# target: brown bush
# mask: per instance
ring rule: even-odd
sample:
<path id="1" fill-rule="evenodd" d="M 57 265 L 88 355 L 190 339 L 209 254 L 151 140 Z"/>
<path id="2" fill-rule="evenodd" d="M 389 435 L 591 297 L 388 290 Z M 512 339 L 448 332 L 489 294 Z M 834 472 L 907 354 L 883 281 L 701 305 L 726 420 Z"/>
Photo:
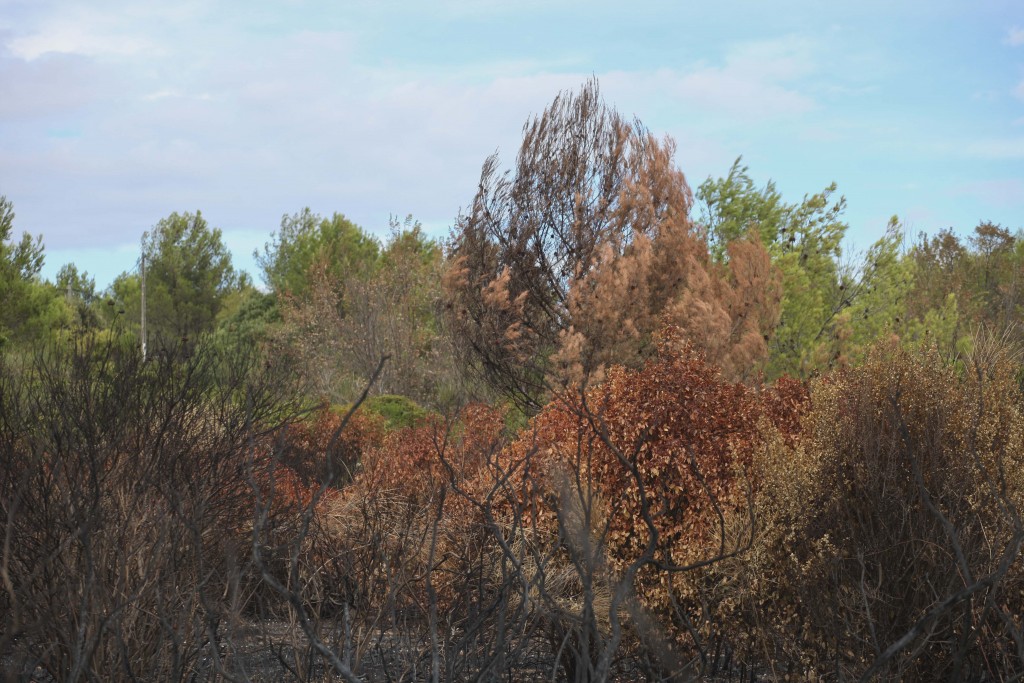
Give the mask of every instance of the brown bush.
<path id="1" fill-rule="evenodd" d="M 543 573 L 548 585 L 536 585 L 538 605 L 547 604 L 548 616 L 563 623 L 579 618 L 585 604 L 598 630 L 610 634 L 617 623 L 631 620 L 649 642 L 657 631 L 682 644 L 691 655 L 701 653 L 720 636 L 716 607 L 702 568 L 746 548 L 754 531 L 749 499 L 759 482 L 750 475 L 751 457 L 761 440 L 760 422 L 766 421 L 792 437 L 807 396 L 803 386 L 792 381 L 758 392 L 742 384 L 730 383 L 670 327 L 660 336 L 658 356 L 638 370 L 614 367 L 603 384 L 582 395 L 566 394 L 552 401 L 510 447 L 468 484 L 470 497 L 495 518 L 495 525 L 535 549 L 523 558 L 527 572 Z"/>
<path id="2" fill-rule="evenodd" d="M 42 669 L 55 680 L 182 680 L 222 663 L 220 647 L 249 606 L 258 579 L 248 562 L 255 497 L 249 485 L 254 471 L 249 447 L 267 421 L 284 407 L 253 371 L 252 359 L 226 358 L 200 346 L 185 354 L 170 352 L 144 363 L 134 349 L 84 342 L 73 350 L 47 349 L 27 368 L 0 364 L 0 508 L 6 540 L 0 557 L 3 591 L 0 601 L 0 654 L 23 675 Z"/>
<path id="3" fill-rule="evenodd" d="M 382 444 L 387 431 L 382 417 L 360 410 L 353 413 L 344 429 L 339 433 L 344 417 L 329 406 L 325 406 L 306 419 L 290 424 L 262 442 L 262 450 L 267 458 L 276 460 L 298 474 L 305 486 L 315 486 L 324 482 L 333 487 L 342 487 L 352 481 L 366 453 Z"/>
<path id="4" fill-rule="evenodd" d="M 775 674 L 830 675 L 842 680 L 866 674 L 894 680 L 959 680 L 976 677 L 1003 679 L 1024 667 L 1020 625 L 1022 576 L 1018 560 L 1023 534 L 1018 510 L 1024 490 L 1024 425 L 1013 360 L 992 341 L 980 345 L 989 350 L 968 361 L 966 373 L 943 363 L 935 351 L 909 352 L 888 343 L 876 345 L 863 365 L 818 380 L 812 390 L 812 407 L 804 422 L 804 437 L 796 442 L 776 434 L 754 453 L 753 469 L 761 483 L 756 497 L 760 532 L 749 555 L 716 568 L 729 581 L 730 603 L 737 611 L 734 640 L 751 657 L 774 667 Z"/>
<path id="5" fill-rule="evenodd" d="M 316 571 L 306 583 L 307 599 L 322 601 L 351 624 L 350 654 L 356 672 L 371 649 L 381 647 L 382 638 L 400 634 L 416 641 L 428 633 L 433 608 L 435 636 L 438 618 L 454 624 L 460 595 L 467 589 L 467 567 L 481 556 L 481 533 L 460 499 L 447 495 L 449 487 L 472 476 L 488 454 L 500 449 L 506 429 L 502 412 L 482 405 L 470 405 L 450 420 L 434 414 L 416 426 L 393 431 L 365 450 L 353 480 L 334 494 L 321 498 L 316 504 L 315 531 L 309 535 L 303 562 Z M 401 660 L 411 653 L 389 652 L 387 656 Z"/>

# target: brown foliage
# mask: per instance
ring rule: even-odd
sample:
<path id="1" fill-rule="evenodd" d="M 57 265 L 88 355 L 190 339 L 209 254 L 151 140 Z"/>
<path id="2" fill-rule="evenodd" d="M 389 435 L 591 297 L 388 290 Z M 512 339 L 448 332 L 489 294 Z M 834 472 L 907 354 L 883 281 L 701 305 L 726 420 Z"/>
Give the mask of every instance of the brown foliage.
<path id="1" fill-rule="evenodd" d="M 470 405 L 451 421 L 435 415 L 420 425 L 390 432 L 376 445 L 366 449 L 354 480 L 337 494 L 321 500 L 316 510 L 323 535 L 313 540 L 316 563 L 325 568 L 324 582 L 327 590 L 350 591 L 336 599 L 352 601 L 360 610 L 378 610 L 425 600 L 427 576 L 434 582 L 431 588 L 449 605 L 465 576 L 456 569 L 469 553 L 479 552 L 479 532 L 473 530 L 473 520 L 460 500 L 445 495 L 450 483 L 464 483 L 501 444 L 505 427 L 502 413 L 484 405 Z M 431 554 L 437 559 L 433 568 L 430 561 Z"/>
<path id="2" fill-rule="evenodd" d="M 344 417 L 329 407 L 325 406 L 308 419 L 288 426 L 264 444 L 268 459 L 273 452 L 273 458 L 298 474 L 306 485 L 317 485 L 322 482 L 328 482 L 331 486 L 340 487 L 352 480 L 365 454 L 382 443 L 386 432 L 383 418 L 363 411 L 354 412 L 343 432 L 337 433 Z"/>
<path id="3" fill-rule="evenodd" d="M 502 412 L 480 403 L 464 407 L 455 420 L 447 420 L 434 415 L 422 425 L 393 432 L 386 437 L 379 447 L 369 451 L 356 483 L 365 492 L 396 492 L 408 500 L 422 502 L 432 497 L 451 480 L 462 481 L 473 474 L 483 463 L 482 456 L 500 446 L 505 428 Z M 439 456 L 440 452 L 445 454 L 444 462 Z"/>
<path id="4" fill-rule="evenodd" d="M 762 483 L 757 496 L 761 533 L 745 559 L 718 567 L 738 613 L 730 622 L 744 625 L 733 636 L 751 656 L 786 670 L 847 678 L 865 673 L 897 680 L 961 680 L 981 672 L 996 680 L 1024 666 L 1020 626 L 1022 576 L 1017 558 L 1024 535 L 1017 510 L 1024 496 L 1024 422 L 1013 363 L 1000 351 L 971 359 L 972 371 L 962 377 L 933 351 L 910 353 L 889 343 L 876 346 L 863 365 L 817 381 L 799 442 L 777 437 L 755 452 L 754 471 Z"/>
<path id="5" fill-rule="evenodd" d="M 486 161 L 472 209 L 460 218 L 455 230 L 452 267 L 445 280 L 453 330 L 491 383 L 520 406 L 535 412 L 553 378 L 555 386 L 599 378 L 603 369 L 615 364 L 637 367 L 653 353 L 652 335 L 666 322 L 679 325 L 687 339 L 734 378 L 746 377 L 766 354 L 765 335 L 777 322 L 780 295 L 779 277 L 755 235 L 734 245 L 725 268 L 711 264 L 705 240 L 688 218 L 693 198 L 681 172 L 673 166 L 674 144 L 671 139 L 658 140 L 638 122 L 627 122 L 603 103 L 593 80 L 575 94 L 560 94 L 544 114 L 527 124 L 514 175 L 498 174 L 496 155 Z"/>
<path id="6" fill-rule="evenodd" d="M 641 369 L 611 368 L 604 383 L 581 396 L 566 394 L 551 402 L 493 465 L 482 470 L 475 484 L 478 500 L 488 491 L 503 490 L 507 495 L 492 502 L 491 510 L 506 524 L 519 524 L 546 537 L 545 543 L 564 544 L 569 554 L 545 571 L 574 561 L 585 582 L 585 560 L 571 560 L 587 545 L 595 554 L 592 581 L 614 588 L 627 580 L 626 594 L 635 594 L 667 632 L 700 650 L 716 625 L 715 614 L 705 601 L 709 594 L 697 569 L 742 550 L 751 540 L 750 495 L 760 482 L 750 475 L 752 453 L 760 446 L 762 422 L 793 438 L 806 401 L 806 387 L 791 380 L 760 392 L 727 380 L 682 338 L 680 330 L 668 328 L 658 341 L 659 353 Z M 510 483 L 495 489 L 502 479 Z"/>

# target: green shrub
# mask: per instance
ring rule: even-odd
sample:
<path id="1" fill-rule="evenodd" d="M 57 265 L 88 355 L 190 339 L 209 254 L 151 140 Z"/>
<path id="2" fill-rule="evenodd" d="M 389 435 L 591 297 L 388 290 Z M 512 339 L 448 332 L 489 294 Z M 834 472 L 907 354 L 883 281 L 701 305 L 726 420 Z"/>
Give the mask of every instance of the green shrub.
<path id="1" fill-rule="evenodd" d="M 426 410 L 407 397 L 399 395 L 379 395 L 368 398 L 361 406 L 361 410 L 380 416 L 385 420 L 385 425 L 388 431 L 417 426 L 429 414 Z M 348 410 L 348 406 L 334 408 L 335 412 L 343 414 Z"/>

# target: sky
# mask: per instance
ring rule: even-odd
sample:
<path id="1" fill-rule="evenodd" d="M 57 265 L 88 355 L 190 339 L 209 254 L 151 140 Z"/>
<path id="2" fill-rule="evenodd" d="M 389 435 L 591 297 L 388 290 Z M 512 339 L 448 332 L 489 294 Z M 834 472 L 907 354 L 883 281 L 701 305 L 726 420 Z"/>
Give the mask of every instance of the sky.
<path id="1" fill-rule="evenodd" d="M 341 213 L 376 235 L 386 236 L 389 217 L 412 215 L 435 236 L 446 236 L 459 211 L 471 203 L 485 157 L 497 151 L 505 168 L 513 164 L 524 124 L 559 94 L 596 75 L 607 103 L 677 143 L 676 161 L 694 189 L 707 177 L 724 176 L 739 155 L 759 185 L 771 179 L 791 203 L 836 182 L 847 199 L 848 251 L 862 249 L 881 236 L 890 216 L 899 215 L 911 236 L 951 227 L 964 235 L 982 220 L 1024 229 L 1024 3 L 1019 0 L 754 1 L 452 0 L 276 0 L 0 0 L 0 192 L 15 204 L 15 231 L 44 236 L 47 278 L 69 261 L 93 275 L 101 289 L 136 264 L 142 234 L 169 213 L 201 210 L 211 226 L 221 229 L 236 266 L 258 275 L 252 252 L 265 244 L 284 216 L 308 207 L 321 214 Z"/>

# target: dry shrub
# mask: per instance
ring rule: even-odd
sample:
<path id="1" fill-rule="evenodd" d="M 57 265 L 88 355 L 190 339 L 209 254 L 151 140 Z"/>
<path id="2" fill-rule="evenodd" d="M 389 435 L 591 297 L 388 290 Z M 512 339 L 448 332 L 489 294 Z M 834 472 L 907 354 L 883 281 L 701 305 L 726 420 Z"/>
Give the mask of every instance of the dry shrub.
<path id="1" fill-rule="evenodd" d="M 389 432 L 376 447 L 367 448 L 352 483 L 317 503 L 317 533 L 310 536 L 306 560 L 319 571 L 319 586 L 335 605 L 348 610 L 347 618 L 361 625 L 352 648 L 356 664 L 384 630 L 397 628 L 396 618 L 426 624 L 428 606 L 435 605 L 443 613 L 451 608 L 466 585 L 465 564 L 480 553 L 480 530 L 475 529 L 460 499 L 446 496 L 449 485 L 466 481 L 503 442 L 504 416 L 500 411 L 481 405 L 470 405 L 450 420 L 434 415 L 415 426 Z"/>
<path id="2" fill-rule="evenodd" d="M 460 481 L 473 474 L 484 462 L 485 456 L 501 442 L 505 429 L 504 416 L 500 410 L 481 404 L 473 404 L 463 409 L 453 420 L 434 415 L 418 426 L 391 432 L 379 447 L 368 451 L 356 482 L 357 487 L 368 493 L 391 493 L 415 503 L 424 503 L 434 497 L 441 488 L 453 478 Z"/>
<path id="3" fill-rule="evenodd" d="M 384 421 L 378 416 L 359 411 L 354 412 L 341 430 L 344 417 L 327 405 L 306 418 L 284 426 L 260 439 L 254 453 L 251 477 L 237 482 L 237 486 L 255 488 L 261 508 L 269 514 L 256 530 L 261 546 L 263 568 L 283 586 L 300 594 L 305 605 L 316 610 L 318 616 L 331 617 L 341 603 L 339 597 L 350 583 L 329 572 L 328 559 L 331 555 L 332 539 L 323 526 L 328 510 L 341 499 L 339 489 L 351 483 L 367 451 L 380 445 L 385 435 Z M 276 615 L 289 610 L 269 586 L 261 586 L 257 596 L 261 611 L 266 615 Z M 307 512 L 309 527 L 303 529 L 303 516 Z M 254 531 L 251 522 L 245 530 L 250 536 Z"/>
<path id="4" fill-rule="evenodd" d="M 254 501 L 249 450 L 257 426 L 281 409 L 268 392 L 252 384 L 253 359 L 225 358 L 201 346 L 185 354 L 170 352 L 143 363 L 134 349 L 85 343 L 72 350 L 50 350 L 25 369 L 0 365 L 0 510 L 6 540 L 2 550 L 3 597 L 0 601 L 0 653 L 23 674 L 40 667 L 56 680 L 186 680 L 225 654 L 219 650 L 251 596 L 257 579 L 248 560 Z"/>
<path id="5" fill-rule="evenodd" d="M 761 441 L 760 423 L 765 420 L 787 435 L 794 432 L 807 395 L 803 386 L 791 381 L 761 392 L 727 380 L 670 327 L 659 337 L 659 354 L 640 370 L 612 367 L 604 383 L 580 396 L 566 395 L 548 405 L 493 465 L 480 471 L 474 486 L 479 500 L 487 491 L 501 490 L 502 496 L 492 496 L 490 511 L 508 527 L 526 528 L 525 541 L 550 548 L 540 562 L 552 584 L 536 589 L 547 594 L 549 610 L 560 615 L 584 589 L 591 591 L 589 610 L 606 610 L 595 618 L 599 628 L 606 631 L 619 617 L 613 612 L 631 610 L 648 631 L 637 635 L 658 641 L 665 632 L 692 654 L 703 653 L 720 632 L 714 600 L 716 594 L 703 567 L 742 550 L 751 538 L 750 495 L 759 482 L 750 476 L 751 458 Z M 560 579 L 567 567 L 578 575 L 575 581 Z M 622 592 L 614 609 L 611 594 Z"/>
<path id="6" fill-rule="evenodd" d="M 989 339 L 962 372 L 943 363 L 935 351 L 908 352 L 892 343 L 878 344 L 862 365 L 816 381 L 802 439 L 796 442 L 776 432 L 754 453 L 759 531 L 750 554 L 717 568 L 729 580 L 730 604 L 736 609 L 734 641 L 752 658 L 772 666 L 775 674 L 830 675 L 842 680 L 865 674 L 896 680 L 999 679 L 1020 673 L 1024 664 L 1020 627 L 1022 576 L 1017 558 L 1023 536 L 1018 510 L 1024 490 L 1024 424 L 1013 356 Z"/>
<path id="7" fill-rule="evenodd" d="M 344 417 L 328 406 L 324 406 L 309 418 L 288 426 L 263 444 L 267 457 L 275 459 L 292 470 L 300 476 L 304 485 L 314 486 L 324 481 L 334 487 L 341 487 L 351 482 L 366 453 L 380 446 L 384 439 L 386 432 L 384 419 L 377 415 L 361 410 L 353 413 L 344 429 L 339 433 Z"/>

